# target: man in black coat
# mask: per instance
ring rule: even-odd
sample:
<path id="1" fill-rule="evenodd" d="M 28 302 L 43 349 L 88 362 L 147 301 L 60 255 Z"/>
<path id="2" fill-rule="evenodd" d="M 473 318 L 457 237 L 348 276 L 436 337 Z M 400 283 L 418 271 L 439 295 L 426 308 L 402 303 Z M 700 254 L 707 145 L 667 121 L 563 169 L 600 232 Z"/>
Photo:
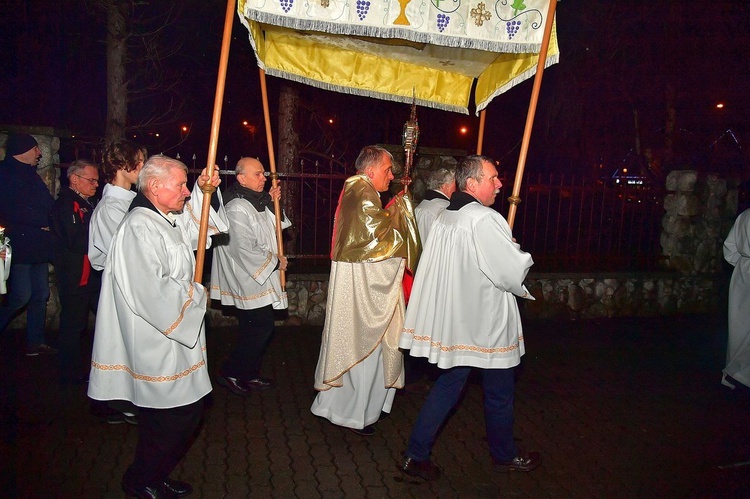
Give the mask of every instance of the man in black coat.
<path id="1" fill-rule="evenodd" d="M 81 334 L 87 329 L 89 312 L 96 313 L 100 287 L 101 273 L 93 269 L 88 259 L 89 225 L 94 208 L 93 200 L 96 193 L 99 179 L 99 171 L 97 165 L 87 160 L 76 160 L 68 166 L 67 175 L 69 186 L 63 187 L 50 213 L 50 226 L 54 243 L 54 258 L 55 272 L 61 307 L 59 335 L 59 344 L 62 382 L 81 383 L 87 379 L 88 368 L 84 370 L 81 364 Z"/>
<path id="2" fill-rule="evenodd" d="M 51 260 L 52 240 L 49 228 L 49 215 L 54 199 L 43 181 L 36 172 L 36 165 L 41 155 L 37 142 L 30 134 L 11 134 L 7 141 L 5 158 L 0 164 L 0 226 L 4 227 L 13 249 L 10 273 L 8 284 L 9 292 L 5 305 L 0 308 L 0 331 L 4 330 L 17 313 L 27 306 L 27 356 L 58 353 L 45 343 L 46 304 L 49 296 L 48 264 Z"/>

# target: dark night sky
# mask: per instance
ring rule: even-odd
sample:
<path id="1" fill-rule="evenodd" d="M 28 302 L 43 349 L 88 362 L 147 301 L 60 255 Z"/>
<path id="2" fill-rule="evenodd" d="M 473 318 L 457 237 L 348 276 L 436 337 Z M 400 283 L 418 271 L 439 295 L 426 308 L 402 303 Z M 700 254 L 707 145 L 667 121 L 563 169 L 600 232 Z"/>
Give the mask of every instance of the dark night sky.
<path id="1" fill-rule="evenodd" d="M 730 1 L 701 2 L 688 0 L 664 6 L 645 2 L 588 2 L 581 0 L 564 0 L 558 4 L 558 35 L 561 47 L 561 62 L 545 71 L 528 161 L 541 171 L 573 170 L 579 173 L 589 171 L 599 158 L 611 165 L 622 161 L 635 144 L 633 110 L 638 109 L 642 145 L 657 150 L 663 146 L 668 84 L 674 85 L 678 134 L 676 147 L 686 162 L 703 151 L 726 130 L 731 128 L 744 148 L 750 136 L 748 129 L 750 74 L 750 2 Z M 106 111 L 106 68 L 103 17 L 92 14 L 91 1 L 11 0 L 3 6 L 0 60 L 4 74 L 0 82 L 0 125 L 39 125 L 60 128 L 95 141 L 102 136 Z M 167 43 L 180 45 L 178 52 L 160 64 L 165 75 L 176 82 L 172 90 L 148 97 L 131 105 L 134 122 L 167 109 L 180 110 L 163 125 L 141 127 L 135 140 L 148 144 L 152 152 L 206 157 L 225 6 L 224 2 L 185 0 L 174 22 L 162 32 Z M 304 109 L 301 122 L 312 140 L 322 134 L 314 123 L 335 115 L 336 125 L 325 132 L 350 154 L 363 145 L 374 142 L 398 142 L 400 130 L 409 113 L 408 106 L 318 90 L 299 86 Z M 244 28 L 235 20 L 218 156 L 264 155 L 265 144 L 257 67 Z M 484 151 L 514 170 L 531 90 L 530 80 L 495 99 L 488 109 Z M 421 146 L 473 149 L 476 143 L 477 118 L 420 108 Z M 269 77 L 270 107 L 275 113 L 281 80 Z M 190 136 L 180 145 L 179 125 L 191 125 Z M 240 124 L 247 119 L 261 130 L 253 136 Z M 152 2 L 150 9 L 160 11 L 173 2 Z M 470 127 L 466 137 L 456 132 L 461 124 Z M 160 142 L 146 134 L 160 131 Z M 714 107 L 719 100 L 727 105 L 722 111 Z"/>

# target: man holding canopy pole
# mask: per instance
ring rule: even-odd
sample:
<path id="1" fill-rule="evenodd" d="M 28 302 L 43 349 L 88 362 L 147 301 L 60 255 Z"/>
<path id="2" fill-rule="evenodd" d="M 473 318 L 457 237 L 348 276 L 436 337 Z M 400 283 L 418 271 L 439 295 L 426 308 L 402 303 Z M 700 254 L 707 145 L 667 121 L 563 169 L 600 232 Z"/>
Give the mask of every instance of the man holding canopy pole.
<path id="1" fill-rule="evenodd" d="M 389 414 L 396 389 L 403 387 L 403 358 L 397 343 L 403 321 L 405 301 L 402 285 L 403 276 L 415 268 L 419 250 L 419 242 L 411 199 L 402 193 L 396 196 L 386 208 L 382 208 L 379 192 L 387 191 L 392 178 L 392 155 L 380 146 L 366 146 L 360 153 L 355 164 L 358 173 L 346 180 L 335 216 L 326 315 L 315 379 L 315 389 L 319 391 L 311 409 L 314 414 L 361 435 L 369 436 L 375 432 L 372 426 L 384 411 Z"/>
<path id="2" fill-rule="evenodd" d="M 192 225 L 180 222 L 179 217 L 191 216 L 183 211 L 190 193 L 187 187 L 187 167 L 179 161 L 162 155 L 149 157 L 138 176 L 138 192 L 110 244 L 104 271 L 95 332 L 88 396 L 96 400 L 127 400 L 139 407 L 138 441 L 133 462 L 122 477 L 122 488 L 127 494 L 139 497 L 170 497 L 186 495 L 193 489 L 188 483 L 170 479 L 169 475 L 185 454 L 203 413 L 203 398 L 211 389 L 207 361 L 204 321 L 209 291 L 200 283 L 194 281 L 196 233 Z M 219 185 L 218 171 L 212 170 L 211 185 Z M 203 174 L 198 183 L 205 185 L 210 178 Z"/>
<path id="3" fill-rule="evenodd" d="M 239 331 L 236 343 L 217 375 L 217 383 L 239 396 L 249 396 L 253 390 L 269 388 L 274 384 L 273 380 L 260 376 L 263 355 L 274 334 L 274 309 L 286 309 L 288 305 L 286 292 L 281 287 L 280 272 L 287 269 L 287 258 L 279 254 L 273 200 L 279 200 L 282 188 L 277 185 L 267 192 L 263 189 L 266 182 L 263 165 L 257 159 L 245 157 L 238 161 L 235 172 L 237 180 L 225 193 L 226 211 L 230 226 L 228 244 L 215 247 L 213 256 L 211 278 L 211 298 L 220 301 L 222 305 L 236 307 L 239 324 Z M 282 229 L 291 226 L 291 222 L 284 215 L 281 225 Z"/>

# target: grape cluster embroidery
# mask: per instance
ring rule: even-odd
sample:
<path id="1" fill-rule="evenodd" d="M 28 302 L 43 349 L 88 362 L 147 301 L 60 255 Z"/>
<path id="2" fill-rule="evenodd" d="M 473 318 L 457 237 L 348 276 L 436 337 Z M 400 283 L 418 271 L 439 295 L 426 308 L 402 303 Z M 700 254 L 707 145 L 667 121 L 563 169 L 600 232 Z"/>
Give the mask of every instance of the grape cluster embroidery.
<path id="1" fill-rule="evenodd" d="M 366 17 L 370 7 L 370 1 L 366 0 L 357 0 L 356 5 L 356 10 L 360 21 L 363 21 Z"/>
<path id="2" fill-rule="evenodd" d="M 294 0 L 278 0 L 280 1 L 280 5 L 282 9 L 285 13 L 288 13 L 291 9 L 293 5 Z"/>
<path id="3" fill-rule="evenodd" d="M 442 33 L 444 30 L 448 25 L 450 21 L 450 16 L 441 13 L 436 16 L 437 26 L 438 30 Z"/>
<path id="4" fill-rule="evenodd" d="M 508 34 L 510 39 L 512 40 L 519 30 L 522 23 L 519 19 L 514 21 L 506 22 L 506 30 Z"/>

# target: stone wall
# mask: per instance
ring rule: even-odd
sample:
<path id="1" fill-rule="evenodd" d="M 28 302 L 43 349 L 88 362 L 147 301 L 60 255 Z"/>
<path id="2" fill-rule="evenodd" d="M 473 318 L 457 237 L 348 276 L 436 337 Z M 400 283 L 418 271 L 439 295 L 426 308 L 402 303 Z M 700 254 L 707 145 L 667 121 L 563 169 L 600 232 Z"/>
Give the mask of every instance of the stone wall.
<path id="1" fill-rule="evenodd" d="M 684 313 L 710 313 L 718 311 L 725 282 L 715 274 L 689 275 L 676 272 L 644 273 L 630 273 L 584 274 L 554 274 L 530 273 L 526 281 L 527 286 L 536 301 L 518 300 L 526 317 L 540 319 L 557 318 L 567 320 L 588 319 L 606 317 L 672 315 Z M 287 325 L 310 324 L 324 324 L 328 283 L 328 274 L 288 275 L 287 288 L 289 303 L 288 316 L 283 320 Z M 220 309 L 212 308 L 210 312 L 213 324 L 232 324 L 234 319 L 223 315 Z"/>
<path id="2" fill-rule="evenodd" d="M 723 259 L 722 252 L 723 242 L 733 223 L 738 210 L 738 196 L 737 183 L 711 175 L 699 176 L 694 170 L 670 171 L 666 181 L 667 196 L 664 201 L 665 214 L 662 220 L 661 242 L 665 268 L 688 274 L 701 273 L 717 273 L 721 268 Z"/>

